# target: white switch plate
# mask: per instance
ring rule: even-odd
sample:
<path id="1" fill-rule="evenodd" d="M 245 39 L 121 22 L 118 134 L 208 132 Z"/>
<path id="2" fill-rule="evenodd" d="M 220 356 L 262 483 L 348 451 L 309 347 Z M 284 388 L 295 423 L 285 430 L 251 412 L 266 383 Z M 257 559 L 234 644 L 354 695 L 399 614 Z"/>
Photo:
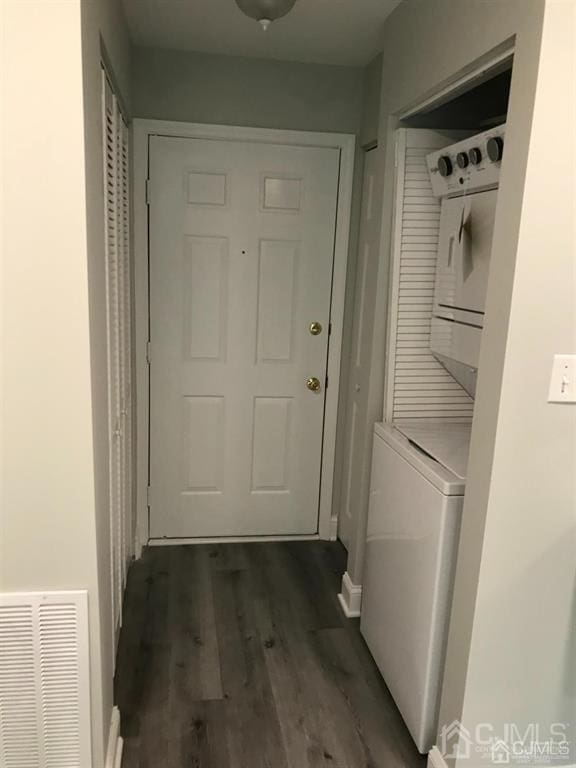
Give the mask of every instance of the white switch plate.
<path id="1" fill-rule="evenodd" d="M 553 403 L 576 403 L 576 355 L 558 355 L 554 355 L 548 402 Z"/>

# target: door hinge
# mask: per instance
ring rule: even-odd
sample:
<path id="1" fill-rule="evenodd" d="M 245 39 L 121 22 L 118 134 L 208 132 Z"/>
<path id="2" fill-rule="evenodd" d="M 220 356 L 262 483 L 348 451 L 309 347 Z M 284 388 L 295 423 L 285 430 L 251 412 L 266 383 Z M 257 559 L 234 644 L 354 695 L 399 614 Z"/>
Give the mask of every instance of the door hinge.
<path id="1" fill-rule="evenodd" d="M 151 363 L 151 342 L 147 340 L 146 347 L 146 361 L 149 366 Z"/>
<path id="2" fill-rule="evenodd" d="M 332 333 L 332 324 L 330 321 L 328 328 L 328 335 L 330 336 Z"/>
<path id="3" fill-rule="evenodd" d="M 325 389 L 329 388 L 328 387 L 328 384 L 329 380 L 327 375 L 326 374 L 325 383 Z"/>
<path id="4" fill-rule="evenodd" d="M 151 181 L 150 179 L 146 179 L 145 190 L 146 204 L 150 206 L 151 200 Z"/>
<path id="5" fill-rule="evenodd" d="M 151 505 L 151 487 L 149 486 L 147 486 L 147 506 L 150 507 Z"/>

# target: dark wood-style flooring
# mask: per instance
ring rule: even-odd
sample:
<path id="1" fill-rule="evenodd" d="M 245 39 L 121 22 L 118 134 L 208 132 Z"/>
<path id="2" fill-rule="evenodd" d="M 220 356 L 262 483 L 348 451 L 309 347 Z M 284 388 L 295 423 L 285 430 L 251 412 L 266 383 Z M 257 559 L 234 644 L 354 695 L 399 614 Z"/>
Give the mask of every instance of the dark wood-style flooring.
<path id="1" fill-rule="evenodd" d="M 148 548 L 130 569 L 117 665 L 116 702 L 121 711 L 124 742 L 123 768 L 423 768 L 425 761 L 418 753 L 360 634 L 358 622 L 345 619 L 336 600 L 346 556 L 340 544 L 324 542 L 229 544 Z"/>

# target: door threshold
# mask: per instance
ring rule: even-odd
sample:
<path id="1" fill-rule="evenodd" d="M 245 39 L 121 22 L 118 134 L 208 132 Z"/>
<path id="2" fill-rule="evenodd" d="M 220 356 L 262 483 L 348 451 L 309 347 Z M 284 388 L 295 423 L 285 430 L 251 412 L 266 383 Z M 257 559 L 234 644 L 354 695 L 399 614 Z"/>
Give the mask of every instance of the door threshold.
<path id="1" fill-rule="evenodd" d="M 217 537 L 208 537 L 150 538 L 148 541 L 148 546 L 163 546 L 197 544 L 247 543 L 273 542 L 320 540 L 319 534 L 303 534 L 301 535 L 282 535 L 260 536 L 239 536 Z"/>

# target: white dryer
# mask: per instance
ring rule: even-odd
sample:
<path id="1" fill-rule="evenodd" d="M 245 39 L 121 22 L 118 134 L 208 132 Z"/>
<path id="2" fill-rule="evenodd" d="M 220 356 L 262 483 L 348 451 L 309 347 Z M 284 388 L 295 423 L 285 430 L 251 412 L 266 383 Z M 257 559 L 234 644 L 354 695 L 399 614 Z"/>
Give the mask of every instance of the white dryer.
<path id="1" fill-rule="evenodd" d="M 407 422 L 394 424 L 379 423 L 375 425 L 365 567 L 363 582 L 361 631 L 408 727 L 419 751 L 425 753 L 431 749 L 436 737 L 439 703 L 464 492 L 470 432 L 469 424 Z"/>
<path id="2" fill-rule="evenodd" d="M 475 395 L 476 382 L 492 248 L 492 241 L 506 126 L 502 125 L 428 155 L 427 162 L 434 194 L 442 198 L 433 311 L 432 315 L 430 347 L 436 358 L 471 395 Z"/>

